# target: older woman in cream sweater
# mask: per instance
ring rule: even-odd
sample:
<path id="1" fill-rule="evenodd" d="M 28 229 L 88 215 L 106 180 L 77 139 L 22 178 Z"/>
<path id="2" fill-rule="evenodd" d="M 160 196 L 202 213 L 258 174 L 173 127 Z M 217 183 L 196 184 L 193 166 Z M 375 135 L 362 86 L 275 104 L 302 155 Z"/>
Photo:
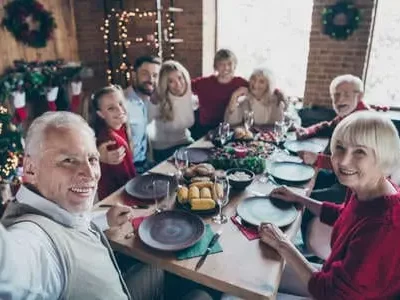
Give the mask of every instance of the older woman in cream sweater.
<path id="1" fill-rule="evenodd" d="M 284 112 L 287 107 L 287 104 L 284 95 L 276 88 L 274 78 L 271 72 L 267 69 L 263 68 L 259 68 L 254 70 L 249 80 L 249 88 L 241 87 L 233 93 L 230 103 L 225 112 L 225 121 L 233 125 L 238 125 L 243 122 L 244 114 L 246 110 L 254 112 L 254 121 L 255 125 L 273 124 L 277 121 L 281 121 L 284 117 Z"/>
<path id="2" fill-rule="evenodd" d="M 163 63 L 160 71 L 156 102 L 149 105 L 149 120 L 152 120 L 147 129 L 149 138 L 153 151 L 153 155 L 156 162 L 164 160 L 173 154 L 175 150 L 192 142 L 191 135 L 189 129 L 194 123 L 194 110 L 196 107 L 196 102 L 191 90 L 189 72 L 179 62 L 168 60 Z"/>

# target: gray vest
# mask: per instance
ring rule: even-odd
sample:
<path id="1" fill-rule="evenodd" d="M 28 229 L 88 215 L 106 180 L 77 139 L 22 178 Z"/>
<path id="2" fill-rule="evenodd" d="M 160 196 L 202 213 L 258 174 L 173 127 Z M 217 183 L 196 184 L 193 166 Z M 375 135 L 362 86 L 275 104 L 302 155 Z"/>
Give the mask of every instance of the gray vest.
<path id="1" fill-rule="evenodd" d="M 103 233 L 91 222 L 91 227 L 98 235 L 89 231 L 86 233 L 59 223 L 44 213 L 30 206 L 16 202 L 9 203 L 1 221 L 6 228 L 14 224 L 24 222 L 32 222 L 41 228 L 49 237 L 53 243 L 59 257 L 66 280 L 60 299 L 110 299 L 123 300 L 130 299 L 130 296 L 122 277 L 109 244 Z"/>

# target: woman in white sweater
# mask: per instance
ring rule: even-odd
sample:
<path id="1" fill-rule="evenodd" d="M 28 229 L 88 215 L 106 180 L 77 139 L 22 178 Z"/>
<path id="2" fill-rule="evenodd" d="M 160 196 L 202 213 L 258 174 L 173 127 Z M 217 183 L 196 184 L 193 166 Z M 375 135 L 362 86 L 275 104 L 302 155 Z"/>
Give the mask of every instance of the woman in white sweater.
<path id="1" fill-rule="evenodd" d="M 156 104 L 149 105 L 149 119 L 152 120 L 147 129 L 149 138 L 153 152 L 154 161 L 158 162 L 164 160 L 173 154 L 176 149 L 189 144 L 193 141 L 189 129 L 194 123 L 194 116 L 195 102 L 190 85 L 190 77 L 188 71 L 178 62 L 169 59 L 162 64 L 159 76 L 159 81 L 157 89 L 157 95 Z"/>
<path id="2" fill-rule="evenodd" d="M 254 112 L 254 124 L 258 125 L 273 124 L 277 121 L 281 121 L 284 117 L 284 113 L 287 107 L 287 103 L 283 93 L 276 89 L 274 77 L 268 69 L 261 68 L 259 69 L 255 69 L 249 79 L 249 88 L 241 87 L 233 93 L 231 100 L 226 110 L 225 117 L 225 121 L 234 126 L 237 125 L 242 124 L 245 110 Z"/>

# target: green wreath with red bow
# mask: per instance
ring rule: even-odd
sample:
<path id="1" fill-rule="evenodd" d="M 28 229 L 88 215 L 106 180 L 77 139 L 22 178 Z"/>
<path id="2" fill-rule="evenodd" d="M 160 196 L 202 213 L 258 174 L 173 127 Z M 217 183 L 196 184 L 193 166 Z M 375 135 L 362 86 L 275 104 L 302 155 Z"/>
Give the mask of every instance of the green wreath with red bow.
<path id="1" fill-rule="evenodd" d="M 8 30 L 15 38 L 17 40 L 31 47 L 37 48 L 41 48 L 46 46 L 49 39 L 51 39 L 56 25 L 55 20 L 52 14 L 44 8 L 42 4 L 35 0 L 15 0 L 4 6 L 5 16 L 2 21 L 2 26 Z"/>
<path id="2" fill-rule="evenodd" d="M 323 33 L 335 39 L 340 40 L 344 40 L 348 38 L 358 27 L 360 22 L 360 12 L 358 8 L 353 4 L 347 1 L 342 1 L 332 5 L 328 6 L 323 9 L 322 14 L 322 19 Z"/>

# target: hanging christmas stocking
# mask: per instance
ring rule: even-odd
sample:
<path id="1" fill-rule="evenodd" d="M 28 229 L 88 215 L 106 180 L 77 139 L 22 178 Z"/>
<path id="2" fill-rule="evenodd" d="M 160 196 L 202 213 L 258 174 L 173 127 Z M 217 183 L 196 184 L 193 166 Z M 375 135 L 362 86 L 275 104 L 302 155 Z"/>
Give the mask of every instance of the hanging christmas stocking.
<path id="1" fill-rule="evenodd" d="M 59 89 L 59 87 L 51 87 L 47 93 L 46 98 L 47 96 L 48 106 L 49 110 L 52 111 L 56 111 L 57 109 L 57 105 L 56 107 L 55 101 L 56 101 Z"/>
<path id="2" fill-rule="evenodd" d="M 79 82 L 71 82 L 72 96 L 71 107 L 71 111 L 77 113 L 79 112 L 80 101 L 80 97 L 82 89 L 82 81 L 77 81 Z"/>
<path id="3" fill-rule="evenodd" d="M 26 93 L 24 92 L 19 91 L 15 91 L 11 93 L 13 97 L 13 102 L 15 109 L 15 113 L 14 122 L 16 123 L 20 123 L 24 121 L 27 117 L 26 106 L 25 108 L 26 102 Z"/>

